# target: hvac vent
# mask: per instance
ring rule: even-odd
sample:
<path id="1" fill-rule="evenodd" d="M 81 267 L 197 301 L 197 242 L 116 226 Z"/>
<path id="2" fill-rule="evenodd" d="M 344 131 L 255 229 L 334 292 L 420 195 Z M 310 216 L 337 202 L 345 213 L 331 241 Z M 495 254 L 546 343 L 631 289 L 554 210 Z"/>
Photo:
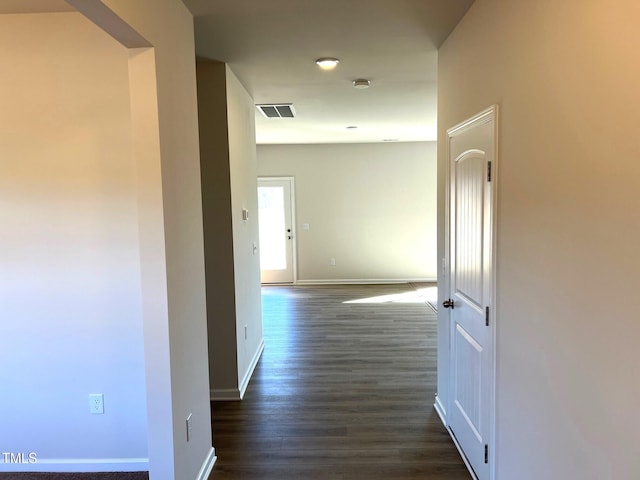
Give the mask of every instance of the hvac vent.
<path id="1" fill-rule="evenodd" d="M 295 111 L 292 104 L 260 104 L 255 107 L 267 118 L 294 118 L 295 114 Z"/>

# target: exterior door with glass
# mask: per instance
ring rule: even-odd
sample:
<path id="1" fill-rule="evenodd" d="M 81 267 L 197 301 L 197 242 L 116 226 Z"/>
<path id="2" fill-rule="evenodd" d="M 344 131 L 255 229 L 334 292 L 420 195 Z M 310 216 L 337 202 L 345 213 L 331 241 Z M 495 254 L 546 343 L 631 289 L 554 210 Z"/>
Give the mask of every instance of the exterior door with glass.
<path id="1" fill-rule="evenodd" d="M 287 177 L 285 178 L 258 178 L 259 231 L 261 276 L 261 282 L 265 284 L 282 283 L 293 283 L 295 275 L 294 254 L 293 196 L 293 178 Z"/>

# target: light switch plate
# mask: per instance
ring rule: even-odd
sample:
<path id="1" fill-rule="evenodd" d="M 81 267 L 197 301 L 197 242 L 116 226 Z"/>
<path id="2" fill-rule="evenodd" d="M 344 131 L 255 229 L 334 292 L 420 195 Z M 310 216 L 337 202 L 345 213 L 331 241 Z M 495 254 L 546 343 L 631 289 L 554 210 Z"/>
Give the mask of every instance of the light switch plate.
<path id="1" fill-rule="evenodd" d="M 191 438 L 192 434 L 192 413 L 191 413 L 187 416 L 186 421 L 186 438 L 187 442 L 189 442 Z"/>

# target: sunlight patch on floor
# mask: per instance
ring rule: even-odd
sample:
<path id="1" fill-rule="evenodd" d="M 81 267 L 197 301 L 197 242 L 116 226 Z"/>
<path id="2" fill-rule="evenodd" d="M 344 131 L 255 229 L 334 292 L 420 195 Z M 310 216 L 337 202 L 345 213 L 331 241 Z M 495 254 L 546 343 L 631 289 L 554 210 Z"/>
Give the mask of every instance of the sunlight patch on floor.
<path id="1" fill-rule="evenodd" d="M 427 287 L 418 289 L 414 291 L 395 294 L 384 295 L 346 301 L 342 303 L 349 304 L 372 304 L 395 303 L 414 303 L 437 302 L 437 287 Z"/>

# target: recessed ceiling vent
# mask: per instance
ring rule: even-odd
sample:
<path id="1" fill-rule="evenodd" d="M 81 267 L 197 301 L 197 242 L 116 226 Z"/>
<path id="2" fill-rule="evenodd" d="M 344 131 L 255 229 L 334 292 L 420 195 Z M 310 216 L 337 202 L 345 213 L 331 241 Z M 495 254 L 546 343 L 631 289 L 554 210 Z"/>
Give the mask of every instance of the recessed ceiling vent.
<path id="1" fill-rule="evenodd" d="M 295 111 L 292 104 L 260 104 L 255 107 L 267 118 L 295 118 Z"/>

